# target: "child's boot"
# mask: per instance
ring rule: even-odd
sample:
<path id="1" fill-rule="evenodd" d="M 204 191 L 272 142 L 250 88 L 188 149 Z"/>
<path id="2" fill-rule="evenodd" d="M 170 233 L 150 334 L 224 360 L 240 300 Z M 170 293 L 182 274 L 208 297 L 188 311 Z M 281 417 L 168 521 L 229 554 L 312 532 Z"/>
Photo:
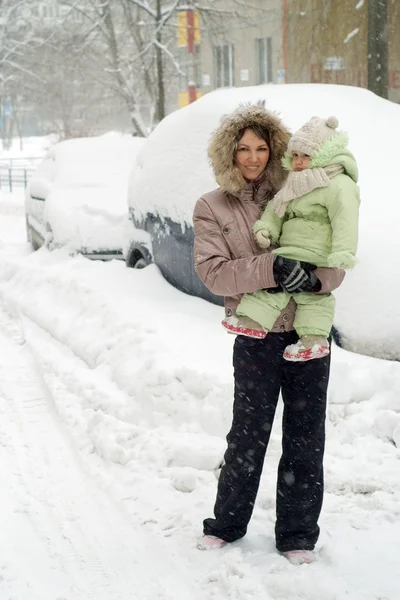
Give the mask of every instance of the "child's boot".
<path id="1" fill-rule="evenodd" d="M 330 351 L 328 340 L 322 336 L 314 335 L 305 335 L 300 337 L 297 343 L 287 346 L 283 355 L 286 360 L 294 362 L 302 362 L 318 358 L 322 358 L 328 355 Z"/>
<path id="2" fill-rule="evenodd" d="M 257 322 L 250 318 L 246 316 L 238 316 L 230 316 L 225 318 L 222 322 L 223 327 L 228 330 L 228 332 L 249 337 L 261 339 L 265 338 L 267 334 L 267 330 L 266 330 Z"/>

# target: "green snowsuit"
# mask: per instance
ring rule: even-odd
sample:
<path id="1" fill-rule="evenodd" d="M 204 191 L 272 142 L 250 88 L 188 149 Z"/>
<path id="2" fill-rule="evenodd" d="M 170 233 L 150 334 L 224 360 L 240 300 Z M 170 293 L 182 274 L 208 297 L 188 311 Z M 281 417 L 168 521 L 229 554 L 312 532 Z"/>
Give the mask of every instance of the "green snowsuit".
<path id="1" fill-rule="evenodd" d="M 310 192 L 289 202 L 285 215 L 281 218 L 274 211 L 273 202 L 269 203 L 259 221 L 254 224 L 253 233 L 267 229 L 272 244 L 280 244 L 273 252 L 288 258 L 308 262 L 320 267 L 333 267 L 352 268 L 356 262 L 355 256 L 358 239 L 358 215 L 360 199 L 357 183 L 358 173 L 357 165 L 354 157 L 345 147 L 347 140 L 346 134 L 341 134 L 332 140 L 328 140 L 313 158 L 309 168 L 322 167 L 339 164 L 344 167 L 344 173 L 338 175 L 332 179 L 328 187 L 316 188 Z M 299 293 L 292 296 L 297 305 L 294 326 L 299 336 L 310 334 L 328 337 L 333 323 L 335 300 L 331 294 L 313 294 Z M 285 292 L 273 293 L 259 291 L 252 294 L 245 294 L 238 307 L 237 314 L 247 316 L 258 322 L 265 328 L 270 330 L 281 312 L 289 302 L 291 295 Z M 291 170 L 291 156 L 286 154 L 283 160 L 285 168 Z"/>

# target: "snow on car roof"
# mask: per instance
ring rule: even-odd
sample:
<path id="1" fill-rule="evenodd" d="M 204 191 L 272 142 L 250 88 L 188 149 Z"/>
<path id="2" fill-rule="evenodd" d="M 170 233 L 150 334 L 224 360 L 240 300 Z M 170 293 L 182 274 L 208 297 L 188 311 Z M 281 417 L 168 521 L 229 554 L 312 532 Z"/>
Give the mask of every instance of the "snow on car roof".
<path id="1" fill-rule="evenodd" d="M 387 145 L 387 138 L 391 138 L 396 121 L 400 127 L 400 106 L 378 97 L 367 90 L 355 87 L 323 84 L 291 84 L 287 85 L 265 85 L 243 88 L 225 88 L 209 93 L 192 104 L 169 115 L 159 124 L 146 141 L 138 156 L 137 163 L 130 176 L 130 204 L 136 213 L 154 212 L 182 223 L 191 223 L 194 204 L 201 195 L 217 187 L 207 156 L 207 147 L 211 134 L 223 116 L 237 107 L 239 103 L 265 100 L 266 107 L 277 112 L 293 132 L 313 115 L 324 116 L 336 115 L 339 120 L 339 128 L 348 131 L 350 135 L 350 149 L 355 153 L 359 163 L 361 185 L 365 184 L 371 174 L 371 166 L 375 166 L 376 155 L 370 156 L 371 142 Z M 380 164 L 384 165 L 387 161 L 381 156 Z"/>

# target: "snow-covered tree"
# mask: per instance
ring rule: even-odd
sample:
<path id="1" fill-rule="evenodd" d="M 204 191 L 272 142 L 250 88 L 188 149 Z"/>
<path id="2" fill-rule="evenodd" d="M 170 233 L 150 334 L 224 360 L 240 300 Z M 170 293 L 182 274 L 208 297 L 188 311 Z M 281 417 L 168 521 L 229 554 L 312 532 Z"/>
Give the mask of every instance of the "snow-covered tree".
<path id="1" fill-rule="evenodd" d="M 14 123 L 20 119 L 20 91 L 26 78 L 37 78 L 34 72 L 26 68 L 25 57 L 32 47 L 40 43 L 34 34 L 28 18 L 30 0 L 0 0 L 0 129 L 3 146 L 10 144 Z"/>

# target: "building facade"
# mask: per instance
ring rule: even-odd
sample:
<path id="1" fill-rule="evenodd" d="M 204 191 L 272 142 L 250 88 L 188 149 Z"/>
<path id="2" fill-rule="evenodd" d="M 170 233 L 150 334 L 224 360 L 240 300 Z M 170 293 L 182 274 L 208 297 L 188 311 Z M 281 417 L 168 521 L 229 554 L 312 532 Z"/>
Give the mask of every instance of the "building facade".
<path id="1" fill-rule="evenodd" d="M 225 23 L 220 29 L 205 31 L 204 37 L 207 42 L 202 49 L 201 54 L 202 67 L 201 80 L 201 93 L 220 87 L 231 86 L 237 87 L 270 83 L 277 83 L 282 81 L 282 0 L 257 0 L 250 3 L 244 15 L 234 15 L 235 4 L 227 1 L 222 3 L 226 11 L 232 10 L 232 15 L 227 12 Z"/>
<path id="2" fill-rule="evenodd" d="M 220 87 L 232 86 L 236 87 L 272 83 L 334 83 L 367 88 L 368 81 L 368 0 L 253 0 L 245 11 L 237 12 L 237 4 L 229 0 L 220 0 L 214 4 L 226 17 L 218 24 L 208 25 L 200 13 L 198 20 L 194 56 L 185 57 L 185 42 L 181 43 L 179 61 L 185 71 L 185 60 L 195 62 L 195 82 L 198 96 Z M 388 70 L 389 99 L 400 103 L 400 0 L 387 0 L 388 14 L 387 34 L 389 63 Z M 182 106 L 189 101 L 186 91 L 188 77 L 182 76 L 175 102 Z M 171 97 L 171 110 L 175 101 Z"/>
<path id="3" fill-rule="evenodd" d="M 333 83 L 358 86 L 366 88 L 368 84 L 368 0 L 287 0 L 287 12 L 284 17 L 286 30 L 287 82 Z M 400 0 L 387 0 L 388 77 L 389 99 L 400 103 Z"/>
<path id="4" fill-rule="evenodd" d="M 282 0 L 254 0 L 245 9 L 244 4 L 238 10 L 238 4 L 229 0 L 221 0 L 214 5 L 220 13 L 213 19 L 206 14 L 199 13 L 197 22 L 200 29 L 195 35 L 196 40 L 194 54 L 186 53 L 185 34 L 177 32 L 180 39 L 179 58 L 185 72 L 187 60 L 195 62 L 194 75 L 198 95 L 202 95 L 220 87 L 237 87 L 271 83 L 280 83 L 284 81 L 282 54 Z M 188 78 L 184 76 L 180 81 L 179 105 L 184 106 L 189 100 L 186 90 Z"/>

